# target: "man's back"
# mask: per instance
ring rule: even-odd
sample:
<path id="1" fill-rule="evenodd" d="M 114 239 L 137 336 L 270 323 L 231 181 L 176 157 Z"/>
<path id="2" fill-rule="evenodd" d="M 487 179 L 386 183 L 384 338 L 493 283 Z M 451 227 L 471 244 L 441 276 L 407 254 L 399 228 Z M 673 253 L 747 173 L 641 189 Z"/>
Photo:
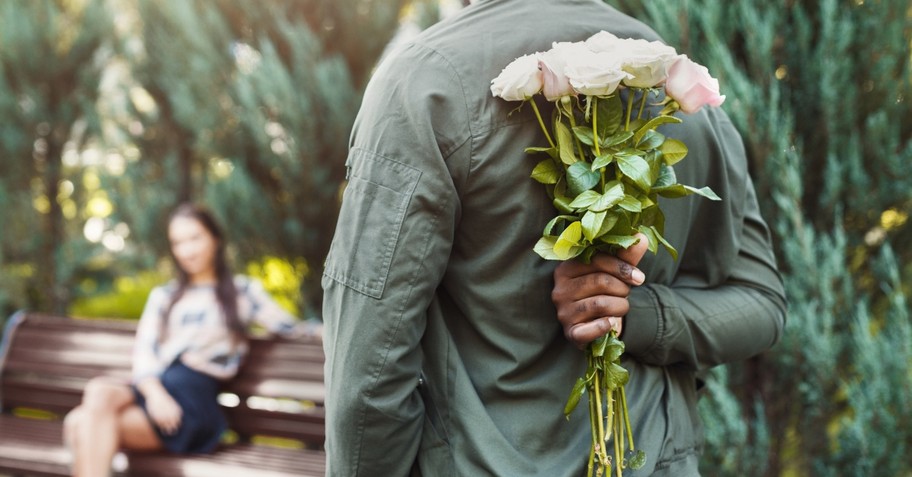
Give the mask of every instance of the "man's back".
<path id="1" fill-rule="evenodd" d="M 524 147 L 545 144 L 531 109 L 490 97 L 490 82 L 514 57 L 549 49 L 554 41 L 580 41 L 603 29 L 622 37 L 658 39 L 653 31 L 596 0 L 490 0 L 477 3 L 405 45 L 380 66 L 367 91 L 351 141 L 350 181 L 324 278 L 328 393 L 328 451 L 331 475 L 406 475 L 415 460 L 422 475 L 508 475 L 573 476 L 582 475 L 589 449 L 588 418 L 582 408 L 566 420 L 561 411 L 574 381 L 585 369 L 584 354 L 565 340 L 551 301 L 553 263 L 542 260 L 531 249 L 555 211 L 542 186 L 528 177 L 537 158 L 524 153 Z M 674 362 L 646 364 L 628 359 L 630 411 L 639 446 L 647 450 L 649 463 L 638 475 L 650 475 L 657 466 L 675 476 L 695 474 L 699 439 L 693 370 L 702 364 L 674 356 Z M 678 265 L 694 268 L 692 282 L 714 287 L 729 274 L 702 256 L 697 264 L 687 258 L 698 218 L 708 214 L 689 198 L 671 206 L 667 236 L 683 252 L 680 265 L 665 255 L 649 257 L 640 266 L 654 285 L 670 285 L 679 276 Z M 714 147 L 712 157 L 690 159 L 706 163 L 678 172 L 684 183 L 710 186 L 725 198 L 731 176 L 742 190 L 746 173 L 742 153 L 731 166 L 711 141 L 700 139 L 691 149 L 698 154 Z M 689 138 L 717 135 L 701 113 L 677 132 Z M 722 239 L 741 234 L 740 218 L 719 220 Z M 639 332 L 656 336 L 639 351 L 654 354 L 661 324 L 650 324 Z M 734 244 L 719 243 L 715 262 L 731 261 Z M 633 306 L 652 306 L 659 293 L 643 291 Z M 725 208 L 718 217 L 738 215 Z"/>

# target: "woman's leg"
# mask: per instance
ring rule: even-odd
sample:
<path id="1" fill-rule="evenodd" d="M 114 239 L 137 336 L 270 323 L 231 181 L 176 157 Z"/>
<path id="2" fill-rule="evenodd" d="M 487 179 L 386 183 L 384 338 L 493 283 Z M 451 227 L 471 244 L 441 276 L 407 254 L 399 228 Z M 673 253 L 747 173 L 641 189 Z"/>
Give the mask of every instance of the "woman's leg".
<path id="1" fill-rule="evenodd" d="M 150 451 L 162 449 L 162 443 L 158 435 L 155 431 L 145 411 L 139 406 L 135 404 L 131 404 L 124 409 L 120 414 L 119 424 L 120 446 L 125 449 L 145 451 Z"/>
<path id="2" fill-rule="evenodd" d="M 103 378 L 96 378 L 89 382 L 84 393 L 83 401 L 76 414 L 68 417 L 73 424 L 69 430 L 65 429 L 65 437 L 72 438 L 74 454 L 74 474 L 79 477 L 95 477 L 107 476 L 110 471 L 111 460 L 119 447 L 132 444 L 144 449 L 153 449 L 161 445 L 151 425 L 141 409 L 135 405 L 132 389 L 123 383 Z M 137 412 L 141 415 L 142 419 L 137 419 Z"/>
<path id="3" fill-rule="evenodd" d="M 79 430 L 84 420 L 84 415 L 81 404 L 72 410 L 65 416 L 63 423 L 63 442 L 65 446 L 70 452 L 72 460 L 71 467 L 74 471 L 78 468 L 77 460 L 78 456 L 77 447 L 80 442 L 78 438 Z"/>

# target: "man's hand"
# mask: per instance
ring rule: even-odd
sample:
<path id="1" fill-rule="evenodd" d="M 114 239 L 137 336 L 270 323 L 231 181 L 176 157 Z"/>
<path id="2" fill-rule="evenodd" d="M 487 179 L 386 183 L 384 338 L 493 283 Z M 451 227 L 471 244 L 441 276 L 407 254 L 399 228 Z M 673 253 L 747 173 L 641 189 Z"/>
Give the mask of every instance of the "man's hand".
<path id="1" fill-rule="evenodd" d="M 616 257 L 606 254 L 596 254 L 589 265 L 574 261 L 562 262 L 554 271 L 555 284 L 552 293 L 552 299 L 557 310 L 557 316 L 564 329 L 566 338 L 580 348 L 613 330 L 619 335 L 623 328 L 623 318 L 629 310 L 629 304 L 627 300 L 631 287 L 644 283 L 645 276 L 636 266 L 640 261 L 648 248 L 646 235 L 638 234 L 640 241 L 626 250 L 621 250 Z"/>

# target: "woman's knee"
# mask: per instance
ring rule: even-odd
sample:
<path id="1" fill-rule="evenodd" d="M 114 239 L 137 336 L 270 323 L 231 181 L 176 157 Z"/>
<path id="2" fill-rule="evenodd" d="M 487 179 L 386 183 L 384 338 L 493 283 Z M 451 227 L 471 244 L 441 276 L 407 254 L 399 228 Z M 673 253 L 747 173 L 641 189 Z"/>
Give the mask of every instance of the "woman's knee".
<path id="1" fill-rule="evenodd" d="M 78 406 L 66 414 L 63 421 L 64 435 L 69 436 L 76 432 L 82 424 L 84 420 L 84 412 L 82 406 Z"/>
<path id="2" fill-rule="evenodd" d="M 93 378 L 87 384 L 84 391 L 82 403 L 82 407 L 87 411 L 92 412 L 113 412 L 132 401 L 132 392 L 128 385 L 105 378 Z"/>

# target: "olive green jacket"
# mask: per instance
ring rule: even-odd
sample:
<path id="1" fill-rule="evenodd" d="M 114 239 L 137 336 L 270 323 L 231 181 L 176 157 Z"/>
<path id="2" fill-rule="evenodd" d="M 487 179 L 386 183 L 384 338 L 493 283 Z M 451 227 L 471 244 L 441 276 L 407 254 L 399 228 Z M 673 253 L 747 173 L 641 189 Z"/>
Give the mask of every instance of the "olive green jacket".
<path id="1" fill-rule="evenodd" d="M 366 91 L 351 139 L 348 183 L 323 278 L 326 364 L 328 476 L 581 476 L 584 471 L 590 440 L 585 404 L 567 420 L 561 413 L 572 385 L 585 368 L 584 354 L 565 340 L 550 297 L 556 263 L 543 260 L 532 249 L 555 211 L 542 186 L 528 177 L 538 158 L 524 153 L 524 147 L 546 143 L 531 110 L 490 96 L 489 83 L 514 57 L 549 49 L 554 41 L 580 41 L 603 29 L 622 37 L 659 38 L 653 31 L 596 0 L 489 0 L 476 3 L 396 50 L 379 66 Z M 704 110 L 662 130 L 686 142 L 691 152 L 675 169 L 682 184 L 711 187 L 724 200 L 718 203 L 695 197 L 664 202 L 667 238 L 681 253 L 675 262 L 664 251 L 641 262 L 648 283 L 632 290 L 624 335 L 631 378 L 627 390 L 635 440 L 649 454 L 646 468 L 626 475 L 695 475 L 702 436 L 696 406 L 695 372 L 722 363 L 744 359 L 769 348 L 784 329 L 785 303 L 765 224 L 759 214 L 740 137 L 723 111 Z"/>

